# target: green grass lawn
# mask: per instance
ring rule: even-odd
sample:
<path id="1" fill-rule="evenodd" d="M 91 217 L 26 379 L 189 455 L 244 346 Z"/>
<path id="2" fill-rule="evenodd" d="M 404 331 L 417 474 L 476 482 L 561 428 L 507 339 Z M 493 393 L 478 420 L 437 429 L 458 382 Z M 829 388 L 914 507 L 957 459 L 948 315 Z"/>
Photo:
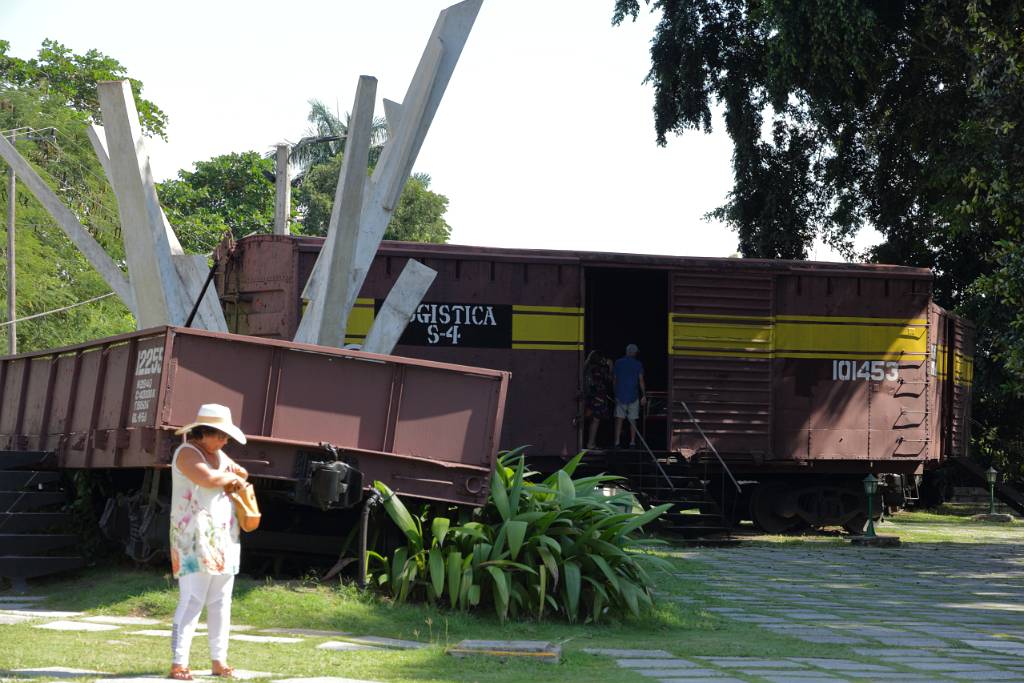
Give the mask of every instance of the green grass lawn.
<path id="1" fill-rule="evenodd" d="M 654 574 L 660 598 L 654 611 L 644 617 L 597 625 L 571 625 L 556 621 L 502 624 L 487 614 L 469 615 L 424 605 L 394 605 L 389 599 L 337 583 L 255 581 L 240 576 L 236 587 L 232 622 L 257 628 L 284 627 L 331 630 L 430 642 L 426 650 L 334 652 L 315 649 L 325 638 L 306 637 L 300 644 L 257 644 L 232 641 L 230 661 L 234 666 L 289 676 L 342 676 L 383 681 L 522 681 L 543 676 L 563 681 L 650 681 L 643 675 L 617 668 L 612 660 L 582 652 L 587 647 L 662 649 L 679 655 L 836 657 L 864 659 L 843 646 L 811 644 L 718 616 L 706 608 L 721 604 L 709 595 L 717 587 L 689 575 L 704 568 L 690 550 L 659 550 L 673 564 L 673 572 Z M 129 635 L 134 626 L 106 632 L 57 632 L 33 628 L 31 624 L 0 626 L 0 678 L 12 669 L 56 665 L 100 670 L 123 675 L 163 674 L 169 666 L 169 639 Z M 33 583 L 33 592 L 51 596 L 45 607 L 86 612 L 90 614 L 148 616 L 169 624 L 177 599 L 177 586 L 165 569 L 143 569 L 113 564 L 88 569 L 73 576 Z M 1018 543 L 1024 539 L 1024 527 L 975 522 L 956 509 L 933 513 L 905 513 L 883 523 L 879 533 L 896 533 L 907 543 Z M 563 645 L 563 662 L 557 666 L 527 661 L 506 662 L 482 658 L 455 659 L 445 654 L 445 648 L 464 639 L 513 639 L 546 640 Z M 838 533 L 824 532 L 787 537 L 746 534 L 748 544 L 844 544 Z M 209 668 L 205 634 L 198 634 L 193 644 L 192 668 Z M 693 602 L 672 602 L 672 596 L 683 596 Z"/>
<path id="2" fill-rule="evenodd" d="M 655 611 L 641 619 L 598 625 L 571 625 L 556 621 L 501 624 L 489 615 L 469 615 L 423 605 L 394 605 L 390 600 L 338 584 L 258 582 L 240 577 L 235 590 L 233 622 L 261 628 L 286 627 L 344 631 L 357 635 L 375 635 L 431 642 L 431 648 L 414 651 L 329 652 L 314 648 L 327 638 L 306 638 L 302 644 L 259 644 L 232 642 L 230 660 L 234 666 L 294 676 L 339 676 L 392 681 L 518 681 L 537 676 L 552 676 L 552 665 L 520 661 L 504 662 L 482 658 L 452 659 L 444 649 L 464 639 L 513 639 L 546 640 L 563 645 L 563 661 L 556 671 L 559 681 L 642 681 L 648 678 L 617 668 L 611 660 L 581 652 L 586 647 L 663 649 L 679 654 L 827 656 L 835 648 L 813 645 L 767 632 L 759 632 L 756 639 L 749 638 L 750 626 L 720 618 L 704 608 L 717 603 L 702 596 L 708 585 L 664 573 L 657 577 L 659 592 L 695 598 L 699 602 L 684 604 L 661 599 Z M 170 663 L 167 638 L 128 635 L 134 626 L 106 632 L 62 632 L 39 630 L 28 624 L 0 626 L 0 673 L 17 668 L 57 665 L 135 675 L 163 673 Z M 176 603 L 176 585 L 161 571 L 110 566 L 91 569 L 72 579 L 38 582 L 34 590 L 51 596 L 48 607 L 99 614 L 155 617 L 169 623 Z M 194 639 L 192 667 L 208 669 L 208 651 L 203 633 Z M 683 574 L 696 563 L 675 558 L 672 563 Z"/>
<path id="3" fill-rule="evenodd" d="M 988 512 L 988 506 L 976 504 L 946 504 L 935 509 L 924 511 L 905 511 L 884 519 L 875 524 L 876 534 L 897 535 L 903 543 L 1024 543 L 1024 525 L 1018 519 L 1012 524 L 977 521 L 971 518 L 976 514 Z M 847 535 L 840 528 L 832 528 L 780 535 L 758 533 L 750 524 L 743 526 L 737 535 L 744 543 L 777 544 L 806 544 L 817 547 L 822 544 L 847 545 Z"/>

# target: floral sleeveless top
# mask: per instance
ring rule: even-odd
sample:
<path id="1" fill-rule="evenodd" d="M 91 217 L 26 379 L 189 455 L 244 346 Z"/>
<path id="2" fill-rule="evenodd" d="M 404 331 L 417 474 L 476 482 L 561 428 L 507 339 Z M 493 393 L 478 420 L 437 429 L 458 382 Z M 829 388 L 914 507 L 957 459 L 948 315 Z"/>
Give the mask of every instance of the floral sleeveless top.
<path id="1" fill-rule="evenodd" d="M 199 449 L 185 442 L 176 449 L 171 461 L 172 489 L 170 520 L 170 555 L 174 578 L 198 572 L 214 575 L 238 573 L 240 556 L 239 530 L 232 501 L 221 487 L 208 488 L 197 485 L 180 472 L 177 466 L 178 455 L 186 448 L 197 451 L 206 459 Z M 221 451 L 217 471 L 223 471 L 229 459 Z"/>

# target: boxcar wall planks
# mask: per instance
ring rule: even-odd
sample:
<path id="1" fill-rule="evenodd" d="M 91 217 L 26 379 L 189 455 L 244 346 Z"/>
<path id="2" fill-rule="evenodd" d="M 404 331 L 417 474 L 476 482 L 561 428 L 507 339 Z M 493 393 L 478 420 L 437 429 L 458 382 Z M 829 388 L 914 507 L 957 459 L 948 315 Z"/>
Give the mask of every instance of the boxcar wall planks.
<path id="1" fill-rule="evenodd" d="M 579 386 L 583 355 L 593 349 L 618 358 L 627 342 L 638 341 L 651 390 L 666 395 L 665 410 L 646 424 L 656 449 L 691 454 L 705 445 L 677 403 L 685 400 L 724 456 L 740 470 L 763 472 L 798 463 L 818 470 L 860 472 L 872 468 L 911 474 L 964 450 L 973 350 L 971 325 L 933 304 L 929 271 L 910 267 L 499 249 L 384 242 L 375 260 L 351 318 L 346 342 L 358 344 L 372 323 L 376 311 L 407 257 L 424 261 L 440 272 L 395 352 L 404 355 L 511 370 L 513 374 L 502 447 L 531 443 L 535 451 L 567 455 L 581 446 Z M 289 338 L 297 321 L 303 279 L 321 243 L 314 238 L 255 236 L 240 241 L 219 282 L 236 331 Z M 951 432 L 953 421 L 959 431 L 955 444 L 939 435 Z M 956 335 L 962 340 L 955 353 L 949 350 Z M 275 326 L 267 327 L 268 313 L 274 313 Z"/>

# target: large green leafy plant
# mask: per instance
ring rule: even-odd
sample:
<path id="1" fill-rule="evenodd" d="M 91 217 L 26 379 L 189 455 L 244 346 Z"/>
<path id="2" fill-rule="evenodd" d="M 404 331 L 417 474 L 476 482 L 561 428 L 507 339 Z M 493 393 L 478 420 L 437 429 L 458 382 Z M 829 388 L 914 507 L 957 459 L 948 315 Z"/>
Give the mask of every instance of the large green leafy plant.
<path id="1" fill-rule="evenodd" d="M 400 602 L 423 598 L 462 610 L 492 607 L 500 619 L 556 614 L 573 623 L 580 619 L 597 622 L 604 617 L 628 613 L 637 616 L 652 604 L 648 568 L 668 565 L 658 558 L 630 549 L 639 541 L 636 532 L 665 512 L 667 504 L 640 513 L 632 511 L 633 497 L 625 492 L 606 496 L 605 485 L 620 478 L 606 475 L 572 478 L 584 454 L 579 454 L 557 472 L 538 482 L 530 480 L 537 475 L 526 470 L 522 448 L 502 455 L 492 477 L 488 502 L 459 523 L 457 510 L 446 516 L 428 508 L 414 515 L 384 483 L 374 482 L 390 517 L 404 534 L 407 542 L 388 557 L 372 552 L 380 568 L 374 579 Z"/>

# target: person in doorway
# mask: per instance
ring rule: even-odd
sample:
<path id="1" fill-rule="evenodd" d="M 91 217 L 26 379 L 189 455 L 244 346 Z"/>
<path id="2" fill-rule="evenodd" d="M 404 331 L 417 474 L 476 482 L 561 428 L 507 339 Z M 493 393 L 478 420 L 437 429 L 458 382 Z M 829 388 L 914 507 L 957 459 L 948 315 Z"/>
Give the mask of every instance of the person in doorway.
<path id="1" fill-rule="evenodd" d="M 639 351 L 637 345 L 632 343 L 626 346 L 625 356 L 615 361 L 613 374 L 615 398 L 615 416 L 614 439 L 615 448 L 619 448 L 623 420 L 628 418 L 630 425 L 630 448 L 635 448 L 637 435 L 636 422 L 639 417 L 639 407 L 646 402 L 646 391 L 642 364 L 637 358 Z"/>
<path id="2" fill-rule="evenodd" d="M 240 429 L 232 423 L 230 408 L 217 404 L 205 404 L 200 407 L 195 421 L 174 432 L 185 437 L 174 453 L 171 461 L 172 493 L 170 519 L 170 552 L 173 575 L 179 581 L 179 602 L 173 618 L 171 637 L 172 663 L 169 678 L 177 680 L 193 680 L 188 665 L 190 647 L 203 607 L 207 609 L 209 644 L 213 676 L 232 677 L 233 668 L 227 665 L 228 638 L 234 577 L 239 572 L 240 552 L 239 529 L 233 504 L 227 493 L 244 484 L 249 474 L 222 451 L 230 438 L 244 445 L 247 440 Z"/>
<path id="3" fill-rule="evenodd" d="M 590 419 L 587 444 L 586 449 L 596 449 L 596 438 L 601 420 L 608 419 L 612 416 L 613 399 L 612 394 L 612 365 L 610 360 L 597 351 L 591 351 L 584 364 L 584 383 L 585 415 Z"/>

